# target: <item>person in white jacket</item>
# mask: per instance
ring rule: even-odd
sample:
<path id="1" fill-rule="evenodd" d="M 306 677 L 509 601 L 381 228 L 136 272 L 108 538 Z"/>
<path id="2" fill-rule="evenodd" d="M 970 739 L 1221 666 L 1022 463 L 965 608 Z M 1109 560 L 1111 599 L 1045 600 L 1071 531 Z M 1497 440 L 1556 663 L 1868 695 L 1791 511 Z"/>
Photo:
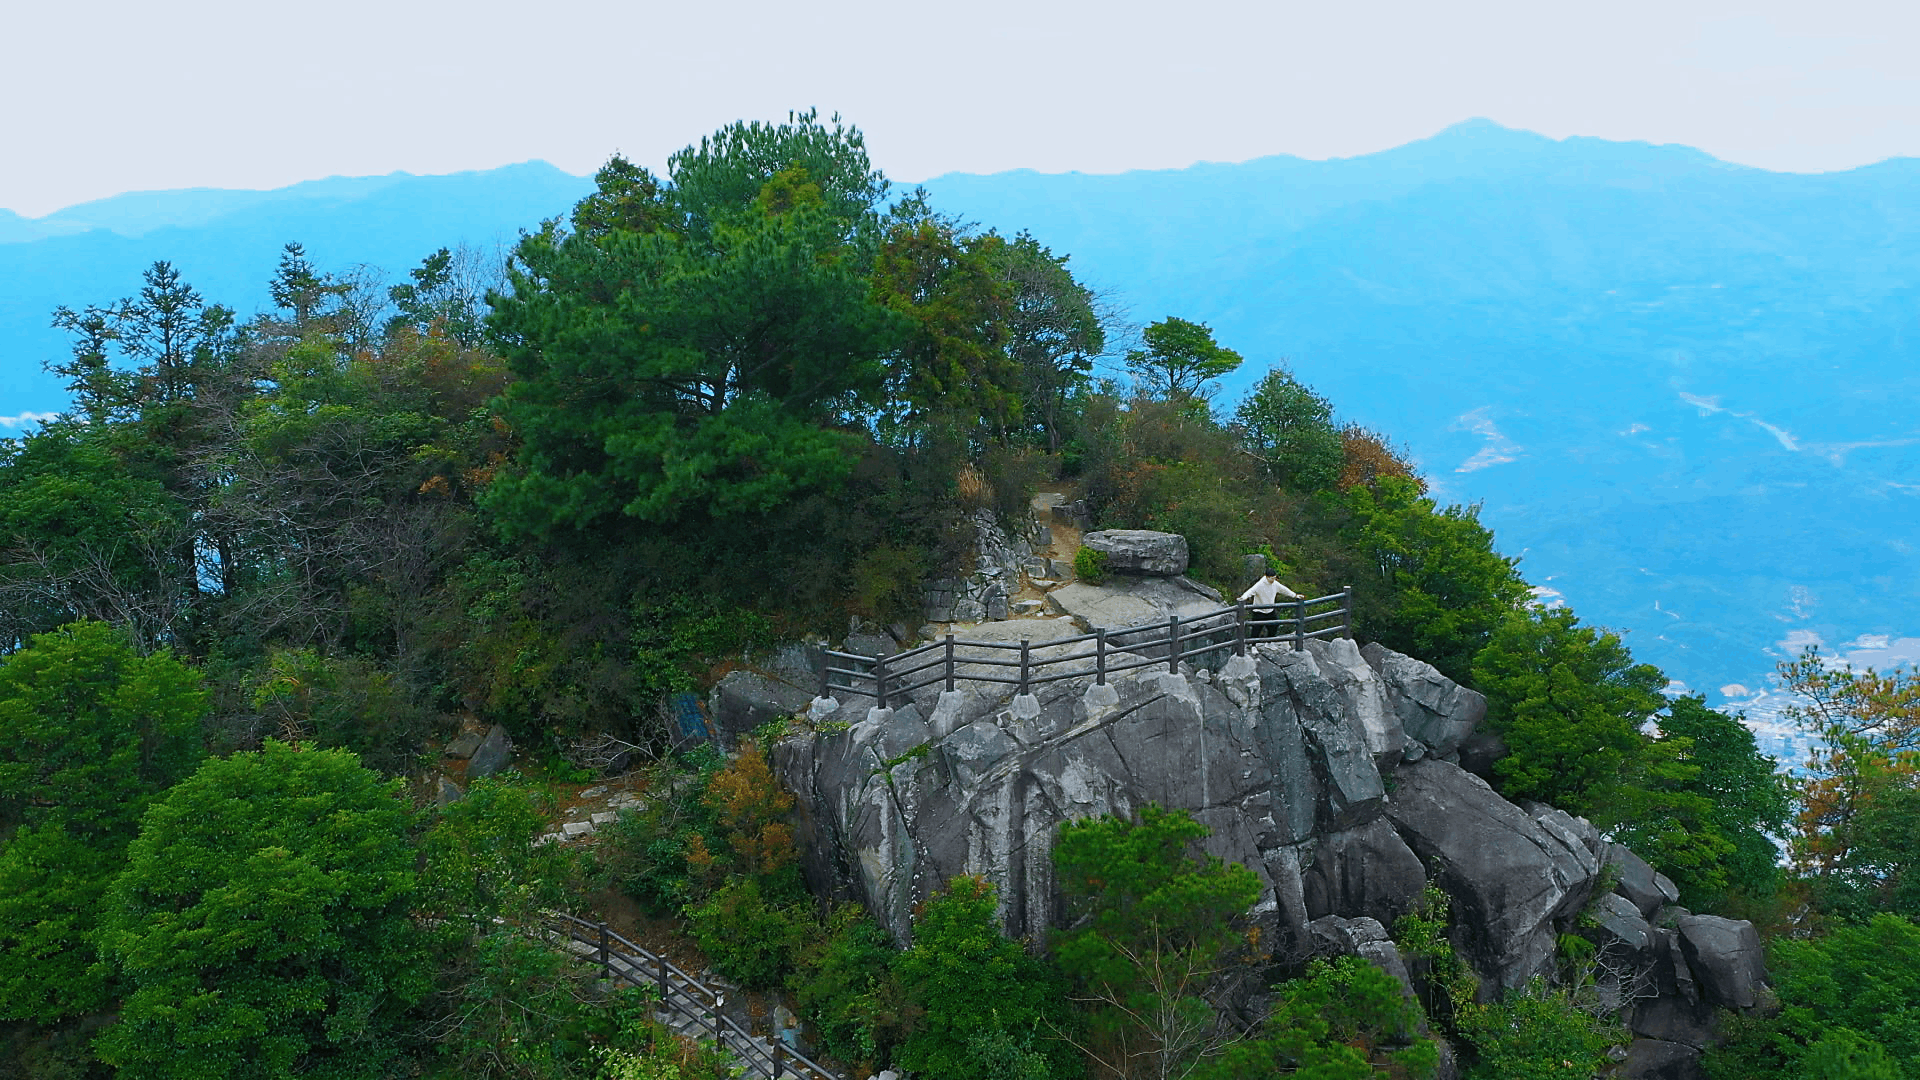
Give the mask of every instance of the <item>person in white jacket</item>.
<path id="1" fill-rule="evenodd" d="M 1272 572 L 1268 572 L 1237 598 L 1239 602 L 1251 601 L 1255 604 L 1254 613 L 1251 623 L 1253 637 L 1276 637 L 1279 632 L 1277 602 L 1279 598 L 1298 599 L 1299 595 L 1278 580 Z"/>

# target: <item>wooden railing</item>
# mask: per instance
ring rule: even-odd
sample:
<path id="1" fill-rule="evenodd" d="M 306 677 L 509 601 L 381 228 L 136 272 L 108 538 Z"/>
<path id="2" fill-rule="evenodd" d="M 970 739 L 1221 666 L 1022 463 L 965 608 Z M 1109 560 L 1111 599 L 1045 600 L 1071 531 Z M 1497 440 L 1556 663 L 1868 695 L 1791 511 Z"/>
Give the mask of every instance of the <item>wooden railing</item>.
<path id="1" fill-rule="evenodd" d="M 1265 639 L 1289 641 L 1297 651 L 1311 638 L 1352 635 L 1352 587 L 1347 585 L 1337 594 L 1286 601 L 1267 609 L 1241 604 L 1185 619 L 1171 614 L 1167 621 L 1032 643 L 1025 639 L 1018 643 L 960 640 L 951 635 L 893 656 L 873 657 L 825 649 L 818 691 L 823 698 L 840 691 L 872 697 L 882 707 L 936 683 L 949 692 L 963 682 L 1013 685 L 1017 694 L 1029 694 L 1036 685 L 1091 675 L 1103 686 L 1111 674 L 1164 664 L 1174 674 L 1182 661 L 1224 656 L 1227 650 L 1244 656 L 1250 643 Z M 1002 674 L 963 672 L 962 668 L 1005 668 Z"/>
<path id="2" fill-rule="evenodd" d="M 603 922 L 591 922 L 563 912 L 549 915 L 552 930 L 592 949 L 592 960 L 601 967 L 607 980 L 618 979 L 632 986 L 656 990 L 664 1007 L 691 1018 L 707 1037 L 738 1058 L 750 1075 L 775 1080 L 794 1075 L 802 1080 L 842 1080 L 838 1075 L 782 1043 L 776 1033 L 767 1037 L 768 1047 L 761 1047 L 752 1034 L 723 1013 L 724 995 L 710 988 L 669 961 L 614 932 Z"/>

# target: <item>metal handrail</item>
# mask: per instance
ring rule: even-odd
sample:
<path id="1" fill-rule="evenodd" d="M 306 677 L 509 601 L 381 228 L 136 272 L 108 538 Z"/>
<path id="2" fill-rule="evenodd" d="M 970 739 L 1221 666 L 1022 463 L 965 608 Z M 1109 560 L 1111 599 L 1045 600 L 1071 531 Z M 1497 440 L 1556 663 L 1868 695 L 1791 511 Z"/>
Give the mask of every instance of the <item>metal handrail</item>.
<path id="1" fill-rule="evenodd" d="M 606 979 L 618 978 L 636 988 L 656 988 L 663 1004 L 673 1007 L 672 994 L 679 993 L 691 1008 L 680 1009 L 714 1040 L 742 1058 L 755 1075 L 777 1080 L 789 1073 L 807 1080 L 843 1080 L 838 1075 L 775 1038 L 769 1038 L 770 1049 L 762 1050 L 754 1041 L 755 1036 L 719 1011 L 725 996 L 708 987 L 670 961 L 612 931 L 605 922 L 591 922 L 563 912 L 549 912 L 555 927 L 571 940 L 591 947 Z M 651 982 L 635 974 L 631 964 L 615 966 L 614 958 L 643 961 L 657 976 Z M 724 1032 L 739 1036 L 738 1045 L 724 1041 Z M 703 1003 L 695 993 L 706 995 Z M 623 951 L 614 952 L 615 944 Z"/>
<path id="2" fill-rule="evenodd" d="M 1016 686 L 1026 694 L 1033 686 L 1092 674 L 1100 685 L 1111 674 L 1164 663 L 1175 673 L 1181 661 L 1212 655 L 1229 648 L 1243 656 L 1253 640 L 1290 641 L 1297 651 L 1310 639 L 1352 635 L 1352 587 L 1347 585 L 1340 592 L 1312 598 L 1299 597 L 1254 609 L 1243 602 L 1185 619 L 1173 614 L 1165 623 L 1149 623 L 1040 642 L 969 641 L 950 635 L 892 656 L 870 656 L 822 649 L 820 697 L 830 697 L 837 690 L 874 697 L 881 706 L 939 682 L 953 690 L 959 681 Z M 1134 653 L 1165 650 L 1165 657 L 1118 662 L 1107 659 L 1110 652 Z M 1018 669 L 1018 678 L 982 673 L 960 674 L 959 667 Z M 1000 659 L 976 654 L 985 650 L 1018 651 L 1019 659 Z M 1092 669 L 1044 670 L 1080 660 L 1092 660 Z M 1094 650 L 1060 654 L 1059 648 L 1094 641 Z M 1307 608 L 1338 601 L 1337 608 L 1308 612 Z M 1049 649 L 1053 654 L 1042 659 L 1033 656 L 1034 648 Z M 910 667 L 902 664 L 935 653 L 939 655 Z M 961 646 L 977 653 L 963 658 L 955 654 Z M 1338 624 L 1308 627 L 1336 617 Z M 835 666 L 836 659 L 855 666 Z M 1251 636 L 1255 629 L 1264 633 L 1257 639 Z"/>

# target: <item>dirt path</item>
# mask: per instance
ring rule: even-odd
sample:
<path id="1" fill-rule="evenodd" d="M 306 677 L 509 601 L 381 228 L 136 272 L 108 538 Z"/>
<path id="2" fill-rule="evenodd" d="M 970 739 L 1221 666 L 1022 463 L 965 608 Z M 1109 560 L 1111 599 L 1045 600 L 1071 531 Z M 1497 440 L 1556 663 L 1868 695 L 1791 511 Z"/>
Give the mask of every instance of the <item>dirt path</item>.
<path id="1" fill-rule="evenodd" d="M 1052 618 L 1045 604 L 1045 596 L 1052 588 L 1074 581 L 1073 559 L 1081 544 L 1082 532 L 1064 516 L 1053 513 L 1054 506 L 1070 503 L 1079 496 L 1072 485 L 1053 485 L 1054 490 L 1035 494 L 1030 501 L 1030 508 L 1035 520 L 1049 529 L 1052 544 L 1035 549 L 1034 556 L 1049 560 L 1054 569 L 1051 576 L 1041 577 L 1023 573 L 1019 590 L 1009 600 L 1017 607 L 1031 607 L 1030 611 L 1013 611 L 1013 618 Z"/>

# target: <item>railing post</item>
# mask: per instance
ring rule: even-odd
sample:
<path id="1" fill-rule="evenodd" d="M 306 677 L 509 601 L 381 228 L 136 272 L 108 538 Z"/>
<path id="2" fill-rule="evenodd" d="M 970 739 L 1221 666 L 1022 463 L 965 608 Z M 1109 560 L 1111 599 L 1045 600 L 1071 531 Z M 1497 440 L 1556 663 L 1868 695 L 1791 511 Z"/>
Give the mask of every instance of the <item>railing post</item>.
<path id="1" fill-rule="evenodd" d="M 945 690 L 952 693 L 956 688 L 955 642 L 952 633 L 947 633 L 945 640 Z"/>
<path id="2" fill-rule="evenodd" d="M 1247 655 L 1248 641 L 1247 608 L 1245 601 L 1239 601 L 1236 605 L 1236 649 L 1237 655 L 1243 656 Z"/>
<path id="3" fill-rule="evenodd" d="M 1096 685 L 1106 685 L 1106 632 L 1104 628 L 1096 629 Z"/>
<path id="4" fill-rule="evenodd" d="M 1295 606 L 1295 622 L 1294 651 L 1303 651 L 1305 644 L 1305 607 L 1306 601 L 1304 597 L 1296 597 Z"/>
<path id="5" fill-rule="evenodd" d="M 603 978 L 611 979 L 610 949 L 609 944 L 608 925 L 603 921 L 598 923 L 598 960 L 603 969 Z"/>
<path id="6" fill-rule="evenodd" d="M 1168 641 L 1169 649 L 1169 672 L 1177 675 L 1180 657 L 1179 636 L 1179 616 L 1172 613 L 1169 617 Z"/>
<path id="7" fill-rule="evenodd" d="M 656 973 L 659 987 L 660 997 L 663 1006 L 669 1003 L 669 988 L 667 964 L 664 954 L 655 956 L 656 964 Z"/>
<path id="8" fill-rule="evenodd" d="M 1022 638 L 1021 642 L 1020 659 L 1020 679 L 1018 693 L 1023 696 L 1030 694 L 1030 640 Z"/>
<path id="9" fill-rule="evenodd" d="M 874 676 L 876 684 L 876 697 L 878 706 L 883 709 L 887 707 L 887 692 L 886 657 L 875 657 L 874 662 Z"/>
<path id="10" fill-rule="evenodd" d="M 826 698 L 831 696 L 831 679 L 830 670 L 832 659 L 823 646 L 819 654 L 820 668 L 820 690 L 819 697 Z"/>
<path id="11" fill-rule="evenodd" d="M 1343 636 L 1350 640 L 1353 638 L 1352 621 L 1352 585 L 1343 585 L 1342 594 Z"/>
<path id="12" fill-rule="evenodd" d="M 772 1080 L 778 1080 L 784 1070 L 784 1045 L 780 1040 L 777 1030 L 772 1041 Z"/>

